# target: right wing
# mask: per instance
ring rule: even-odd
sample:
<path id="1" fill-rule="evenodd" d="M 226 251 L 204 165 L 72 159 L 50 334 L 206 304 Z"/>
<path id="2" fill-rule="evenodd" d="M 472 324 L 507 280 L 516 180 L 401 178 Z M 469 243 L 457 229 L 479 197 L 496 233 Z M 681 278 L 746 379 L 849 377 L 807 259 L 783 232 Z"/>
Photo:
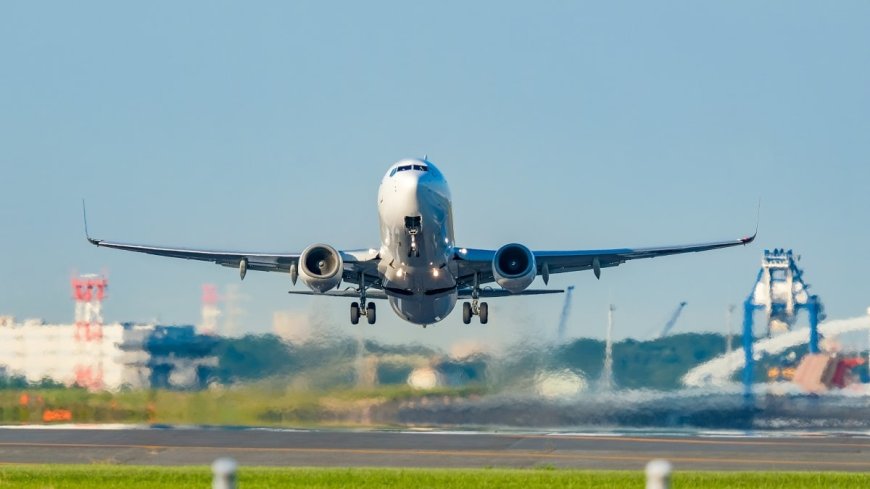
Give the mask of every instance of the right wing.
<path id="1" fill-rule="evenodd" d="M 225 251 L 146 245 L 117 242 L 92 238 L 89 234 L 85 214 L 85 234 L 88 241 L 95 246 L 167 257 L 212 262 L 222 266 L 240 269 L 274 272 L 289 272 L 292 265 L 298 263 L 301 253 L 272 253 L 241 251 Z M 344 264 L 342 281 L 359 285 L 361 272 L 368 286 L 375 285 L 376 269 L 379 258 L 377 250 L 350 250 L 348 251 L 339 251 Z"/>
<path id="2" fill-rule="evenodd" d="M 224 266 L 234 268 L 239 268 L 244 260 L 247 270 L 289 272 L 293 264 L 298 262 L 301 253 L 272 253 L 237 251 L 222 251 L 156 246 L 115 242 L 87 237 L 88 241 L 96 246 L 168 257 L 211 262 Z M 343 281 L 357 283 L 359 273 L 363 272 L 367 274 L 376 275 L 378 253 L 373 250 L 351 250 L 347 251 L 339 251 L 344 264 Z"/>
<path id="3" fill-rule="evenodd" d="M 237 251 L 222 251 L 154 246 L 107 241 L 88 237 L 88 241 L 96 246 L 168 257 L 212 262 L 223 266 L 237 268 L 243 260 L 247 260 L 247 269 L 262 271 L 289 271 L 292 264 L 298 261 L 300 253 L 268 253 Z"/>

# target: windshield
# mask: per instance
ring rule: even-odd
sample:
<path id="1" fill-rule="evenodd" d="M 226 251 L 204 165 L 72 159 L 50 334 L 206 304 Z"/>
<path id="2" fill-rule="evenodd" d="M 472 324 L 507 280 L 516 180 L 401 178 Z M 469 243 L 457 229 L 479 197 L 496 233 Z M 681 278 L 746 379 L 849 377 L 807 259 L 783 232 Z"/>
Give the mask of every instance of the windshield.
<path id="1" fill-rule="evenodd" d="M 389 173 L 391 177 L 395 175 L 398 172 L 413 170 L 427 172 L 429 168 L 425 165 L 415 164 L 408 165 L 402 165 L 395 168 Z"/>

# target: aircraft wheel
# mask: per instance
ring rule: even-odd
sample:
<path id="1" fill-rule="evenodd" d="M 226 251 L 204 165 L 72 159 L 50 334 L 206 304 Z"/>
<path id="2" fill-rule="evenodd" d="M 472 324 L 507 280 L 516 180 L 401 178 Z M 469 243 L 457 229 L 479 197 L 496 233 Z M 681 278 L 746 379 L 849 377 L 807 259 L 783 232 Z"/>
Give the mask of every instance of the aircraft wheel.
<path id="1" fill-rule="evenodd" d="M 350 315 L 351 323 L 355 325 L 359 323 L 360 313 L 360 308 L 358 302 L 353 302 L 350 307 Z"/>
<path id="2" fill-rule="evenodd" d="M 479 313 L 480 323 L 483 324 L 487 324 L 488 320 L 488 305 L 486 302 L 482 302 L 479 306 Z"/>
<path id="3" fill-rule="evenodd" d="M 369 324 L 375 324 L 376 320 L 376 307 L 374 302 L 369 302 L 366 308 L 366 317 Z"/>
<path id="4" fill-rule="evenodd" d="M 463 323 L 466 324 L 470 324 L 472 315 L 472 312 L 470 303 L 464 301 L 463 306 Z"/>

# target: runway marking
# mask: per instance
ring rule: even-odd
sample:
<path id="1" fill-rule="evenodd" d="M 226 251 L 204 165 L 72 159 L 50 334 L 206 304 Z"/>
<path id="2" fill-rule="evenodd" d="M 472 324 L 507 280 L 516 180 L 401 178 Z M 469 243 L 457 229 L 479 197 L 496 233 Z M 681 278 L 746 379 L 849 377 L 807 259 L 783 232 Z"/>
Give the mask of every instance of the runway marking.
<path id="1" fill-rule="evenodd" d="M 256 447 L 175 446 L 122 444 L 68 444 L 32 443 L 0 443 L 0 447 L 67 448 L 84 448 L 164 450 L 182 449 L 186 450 L 260 452 L 295 453 L 309 454 L 320 453 L 359 455 L 389 455 L 398 456 L 405 455 L 422 456 L 475 457 L 539 459 L 590 461 L 634 461 L 645 462 L 655 457 L 651 455 L 615 455 L 563 454 L 548 452 L 522 451 L 464 450 L 455 451 L 447 450 L 360 449 L 324 448 Z M 779 464 L 786 465 L 845 467 L 869 467 L 870 462 L 852 461 L 796 460 L 778 459 L 687 457 L 666 457 L 673 462 L 726 464 L 771 465 Z"/>
<path id="2" fill-rule="evenodd" d="M 519 439 L 549 439 L 554 440 L 565 439 L 569 440 L 574 439 L 578 440 L 595 441 L 599 440 L 650 443 L 714 445 L 726 445 L 745 446 L 749 445 L 760 446 L 805 447 L 809 445 L 816 447 L 837 447 L 860 448 L 870 448 L 870 443 L 843 443 L 815 442 L 810 439 L 803 439 L 808 444 L 790 440 L 776 441 L 754 441 L 732 440 L 704 439 L 661 438 L 647 437 L 597 436 L 575 435 L 504 435 Z"/>

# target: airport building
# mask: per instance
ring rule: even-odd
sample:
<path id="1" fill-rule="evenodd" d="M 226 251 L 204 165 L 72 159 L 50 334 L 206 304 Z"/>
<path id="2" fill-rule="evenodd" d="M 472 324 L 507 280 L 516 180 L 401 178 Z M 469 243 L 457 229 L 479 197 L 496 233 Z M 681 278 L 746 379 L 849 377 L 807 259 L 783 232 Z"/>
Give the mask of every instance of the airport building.
<path id="1" fill-rule="evenodd" d="M 46 324 L 36 319 L 17 323 L 10 317 L 1 317 L 0 322 L 0 367 L 5 377 L 21 377 L 32 383 L 48 380 L 70 386 L 76 385 L 94 390 L 129 388 L 200 388 L 207 385 L 217 364 L 217 359 L 212 353 L 216 339 L 208 336 L 196 335 L 192 326 L 162 326 L 150 324 L 115 323 L 102 325 L 98 330 L 91 329 L 89 338 L 83 329 L 74 324 Z"/>
<path id="2" fill-rule="evenodd" d="M 70 386 L 75 385 L 94 390 L 129 388 L 201 388 L 208 384 L 217 365 L 217 357 L 212 353 L 218 341 L 216 336 L 197 334 L 193 326 L 164 326 L 152 324 L 116 323 L 103 324 L 101 302 L 105 299 L 108 283 L 104 276 L 89 275 L 72 279 L 73 297 L 75 301 L 75 322 L 70 324 L 47 324 L 41 320 L 28 320 L 18 323 L 12 316 L 0 316 L 0 373 L 5 377 L 20 377 L 33 384 L 46 380 Z"/>

